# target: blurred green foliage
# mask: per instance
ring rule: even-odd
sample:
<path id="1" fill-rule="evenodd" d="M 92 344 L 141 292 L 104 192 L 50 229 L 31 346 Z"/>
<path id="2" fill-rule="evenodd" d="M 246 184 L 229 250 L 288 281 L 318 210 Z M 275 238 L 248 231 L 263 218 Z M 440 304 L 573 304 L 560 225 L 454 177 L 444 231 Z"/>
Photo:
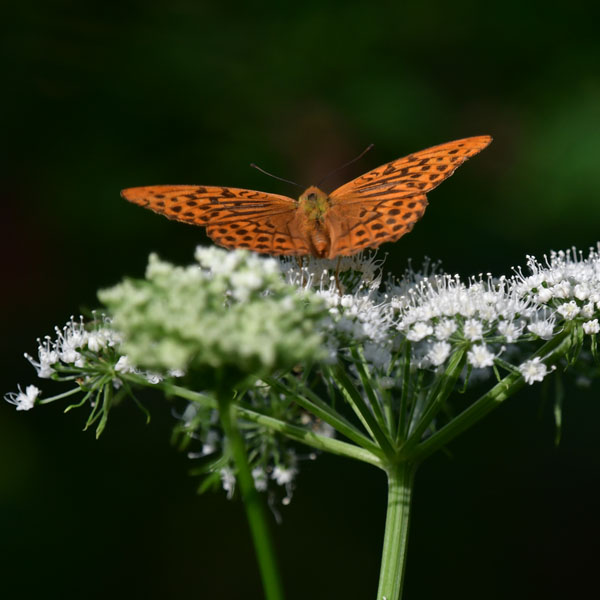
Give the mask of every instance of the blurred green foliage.
<path id="1" fill-rule="evenodd" d="M 34 340 L 85 306 L 96 306 L 95 291 L 128 275 L 141 275 L 151 250 L 172 261 L 190 262 L 195 244 L 208 241 L 201 230 L 175 223 L 126 203 L 118 195 L 122 187 L 166 183 L 224 184 L 293 195 L 296 191 L 247 167 L 250 162 L 307 185 L 375 142 L 375 150 L 329 183 L 332 187 L 374 166 L 427 146 L 470 135 L 491 134 L 496 141 L 430 195 L 429 212 L 410 235 L 389 247 L 388 269 L 401 270 L 408 258 L 439 257 L 450 272 L 507 272 L 526 255 L 576 245 L 584 250 L 600 238 L 600 52 L 595 3 L 576 1 L 556 7 L 536 2 L 365 2 L 237 3 L 127 0 L 119 3 L 26 0 L 4 7 L 2 129 L 7 151 L 2 189 L 4 391 L 34 380 L 20 353 L 36 349 Z M 25 598 L 177 597 L 261 598 L 241 507 L 219 496 L 196 498 L 186 459 L 168 446 L 171 411 L 159 398 L 148 398 L 155 419 L 148 428 L 133 407 L 114 414 L 100 442 L 84 432 L 78 414 L 61 415 L 56 405 L 24 414 L 0 405 L 0 520 L 3 588 Z M 539 412 L 538 388 L 503 408 L 451 448 L 454 458 L 440 455 L 424 466 L 417 482 L 406 596 L 461 598 L 558 598 L 584 591 L 593 583 L 594 545 L 600 534 L 596 390 L 570 389 L 566 397 L 563 445 L 555 450 L 549 405 Z M 290 599 L 374 597 L 383 524 L 384 478 L 364 467 L 328 457 L 305 465 L 295 497 L 276 533 Z"/>

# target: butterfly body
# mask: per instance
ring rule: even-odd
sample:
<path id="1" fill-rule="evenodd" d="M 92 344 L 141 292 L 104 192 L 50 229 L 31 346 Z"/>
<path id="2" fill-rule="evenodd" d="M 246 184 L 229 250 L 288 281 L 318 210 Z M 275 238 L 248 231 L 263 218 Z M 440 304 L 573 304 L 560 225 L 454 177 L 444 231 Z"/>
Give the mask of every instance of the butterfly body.
<path id="1" fill-rule="evenodd" d="M 327 214 L 330 208 L 330 202 L 327 194 L 315 186 L 311 186 L 301 195 L 298 201 L 298 216 L 301 223 L 301 227 L 309 246 L 311 255 L 318 257 L 326 257 L 329 253 L 331 242 L 330 232 L 328 227 Z"/>
<path id="2" fill-rule="evenodd" d="M 397 240 L 409 231 L 423 215 L 428 202 L 425 194 L 451 175 L 459 165 L 491 143 L 491 136 L 478 136 L 441 144 L 385 164 L 351 181 L 328 194 L 312 185 L 296 200 L 285 196 L 244 189 L 212 186 L 160 185 L 124 189 L 120 194 L 128 200 L 176 220 L 206 227 L 207 234 L 218 244 L 228 248 L 245 248 L 262 253 L 276 255 L 313 256 L 323 258 L 352 255 L 364 249 Z"/>

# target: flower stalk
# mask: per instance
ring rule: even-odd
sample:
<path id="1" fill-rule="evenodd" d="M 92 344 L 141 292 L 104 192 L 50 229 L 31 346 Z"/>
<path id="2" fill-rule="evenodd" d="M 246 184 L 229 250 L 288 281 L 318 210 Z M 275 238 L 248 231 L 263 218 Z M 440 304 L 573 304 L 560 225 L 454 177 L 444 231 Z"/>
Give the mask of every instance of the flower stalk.
<path id="1" fill-rule="evenodd" d="M 267 518 L 262 499 L 256 489 L 247 457 L 244 441 L 237 425 L 236 407 L 232 395 L 222 388 L 217 391 L 217 399 L 221 424 L 236 468 L 236 476 L 245 509 L 254 546 L 266 600 L 284 600 L 283 589 L 277 565 L 276 556 Z"/>
<path id="2" fill-rule="evenodd" d="M 388 490 L 387 509 L 379 584 L 377 595 L 377 600 L 398 600 L 401 596 L 403 586 L 406 561 L 411 502 L 416 465 L 412 463 L 402 462 L 388 469 Z"/>

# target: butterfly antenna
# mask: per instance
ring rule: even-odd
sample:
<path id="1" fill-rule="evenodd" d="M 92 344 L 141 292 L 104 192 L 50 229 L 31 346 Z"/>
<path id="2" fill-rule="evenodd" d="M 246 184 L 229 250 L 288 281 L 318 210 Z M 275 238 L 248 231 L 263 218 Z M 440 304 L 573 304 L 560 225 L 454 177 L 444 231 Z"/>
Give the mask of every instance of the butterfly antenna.
<path id="1" fill-rule="evenodd" d="M 371 144 L 361 152 L 358 156 L 341 166 L 335 169 L 329 173 L 319 181 L 316 185 L 320 186 L 323 181 L 324 181 L 334 174 L 346 168 L 359 160 L 369 151 L 374 147 L 374 144 Z"/>
<path id="2" fill-rule="evenodd" d="M 266 175 L 281 181 L 284 182 L 294 185 L 298 187 L 303 188 L 301 185 L 294 182 L 277 176 L 270 173 L 259 167 L 256 164 L 252 163 L 250 165 L 251 167 L 256 169 Z"/>

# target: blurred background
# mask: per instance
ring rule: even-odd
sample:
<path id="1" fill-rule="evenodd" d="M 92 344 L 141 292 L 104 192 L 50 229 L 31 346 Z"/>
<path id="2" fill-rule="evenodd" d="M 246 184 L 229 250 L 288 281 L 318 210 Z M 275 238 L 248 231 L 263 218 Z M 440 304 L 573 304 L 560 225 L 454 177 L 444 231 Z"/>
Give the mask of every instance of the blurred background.
<path id="1" fill-rule="evenodd" d="M 167 220 L 123 201 L 118 190 L 131 186 L 172 183 L 228 185 L 296 195 L 296 189 L 249 169 L 250 162 L 307 186 L 373 143 L 376 149 L 328 183 L 330 189 L 375 166 L 428 146 L 471 135 L 492 134 L 495 142 L 429 195 L 429 211 L 411 234 L 383 250 L 390 253 L 385 268 L 400 273 L 410 256 L 418 265 L 425 255 L 442 261 L 446 270 L 467 275 L 481 272 L 508 273 L 528 255 L 576 246 L 584 251 L 600 239 L 600 47 L 593 3 L 571 1 L 556 11 L 538 2 L 359 2 L 243 3 L 125 0 L 119 3 L 24 0 L 4 8 L 2 122 L 6 151 L 1 196 L 3 386 L 2 392 L 39 381 L 21 353 L 36 351 L 36 340 L 84 308 L 97 306 L 95 291 L 127 275 L 142 276 L 150 250 L 178 263 L 191 262 L 195 245 L 208 242 L 202 230 Z M 150 426 L 132 405 L 114 411 L 101 440 L 82 430 L 86 415 L 79 410 L 63 415 L 59 404 L 22 414 L 0 402 L 0 572 L 3 588 L 21 598 L 189 597 L 261 599 L 260 586 L 241 505 L 218 494 L 196 497 L 189 461 L 169 444 L 173 408 L 157 397 L 145 396 L 153 416 Z M 406 598 L 561 598 L 596 587 L 600 494 L 597 389 L 567 388 L 563 442 L 554 447 L 551 404 L 542 405 L 538 387 L 519 395 L 422 467 L 418 476 L 410 540 Z M 289 600 L 375 597 L 384 518 L 385 480 L 375 470 L 330 456 L 304 465 L 293 500 L 275 529 Z M 41 382 L 47 395 L 57 388 Z"/>

